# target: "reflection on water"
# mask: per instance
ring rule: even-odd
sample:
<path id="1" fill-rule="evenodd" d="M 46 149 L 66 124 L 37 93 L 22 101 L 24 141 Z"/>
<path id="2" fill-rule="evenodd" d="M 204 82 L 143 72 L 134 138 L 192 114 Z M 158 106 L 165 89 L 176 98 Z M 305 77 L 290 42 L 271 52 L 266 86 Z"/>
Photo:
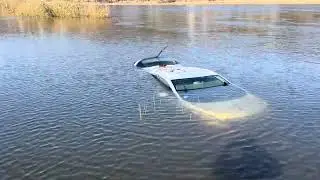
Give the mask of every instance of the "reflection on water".
<path id="1" fill-rule="evenodd" d="M 6 17 L 0 17 L 0 176 L 4 179 L 182 179 L 317 179 L 319 175 L 320 143 L 319 117 L 320 107 L 320 78 L 319 73 L 320 21 L 319 6 L 205 6 L 184 7 L 132 6 L 128 7 L 114 6 L 112 12 L 114 18 L 106 20 L 88 20 L 82 19 L 52 20 Z M 213 120 L 199 116 L 180 106 L 173 94 L 151 77 L 144 73 L 136 70 L 132 64 L 137 60 L 154 54 L 166 44 L 170 44 L 168 50 L 162 56 L 173 57 L 186 66 L 195 66 L 214 70 L 268 103 L 268 112 L 258 117 L 249 117 L 241 121 L 224 122 L 209 126 L 205 123 Z"/>
<path id="2" fill-rule="evenodd" d="M 46 33 L 56 33 L 60 34 L 69 33 L 81 33 L 96 32 L 109 26 L 112 20 L 90 19 L 81 19 L 77 20 L 71 19 L 40 19 L 28 18 L 6 19 L 2 18 L 2 33 L 24 33 L 43 36 L 45 32 Z"/>

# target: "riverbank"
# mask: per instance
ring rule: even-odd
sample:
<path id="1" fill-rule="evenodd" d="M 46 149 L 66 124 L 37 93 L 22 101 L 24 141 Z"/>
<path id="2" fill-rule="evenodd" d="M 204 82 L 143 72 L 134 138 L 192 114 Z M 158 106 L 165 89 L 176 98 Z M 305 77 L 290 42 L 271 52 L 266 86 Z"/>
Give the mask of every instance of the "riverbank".
<path id="1" fill-rule="evenodd" d="M 266 4 L 302 4 L 300 5 L 307 4 L 320 4 L 320 0 L 254 0 L 256 1 L 248 0 L 147 0 L 149 1 L 143 0 L 122 0 L 120 1 L 106 2 L 103 4 L 110 5 L 217 5 L 222 4 L 231 5 L 246 4 L 250 4 L 255 5 L 255 4 L 259 5 Z"/>

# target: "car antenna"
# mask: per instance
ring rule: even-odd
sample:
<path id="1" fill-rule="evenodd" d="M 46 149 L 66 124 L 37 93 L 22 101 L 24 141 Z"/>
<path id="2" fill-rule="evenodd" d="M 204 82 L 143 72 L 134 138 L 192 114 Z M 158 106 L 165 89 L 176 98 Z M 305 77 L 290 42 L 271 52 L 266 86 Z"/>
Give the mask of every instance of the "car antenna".
<path id="1" fill-rule="evenodd" d="M 162 53 L 168 46 L 168 45 L 163 48 L 161 50 L 157 55 L 158 56 L 155 56 L 144 58 L 134 64 L 138 64 L 137 63 L 142 61 L 143 60 L 154 59 L 158 59 L 159 57 Z"/>
<path id="2" fill-rule="evenodd" d="M 159 57 L 162 53 L 168 46 L 169 45 L 165 46 L 164 49 L 163 47 L 156 57 L 156 58 L 160 58 Z"/>

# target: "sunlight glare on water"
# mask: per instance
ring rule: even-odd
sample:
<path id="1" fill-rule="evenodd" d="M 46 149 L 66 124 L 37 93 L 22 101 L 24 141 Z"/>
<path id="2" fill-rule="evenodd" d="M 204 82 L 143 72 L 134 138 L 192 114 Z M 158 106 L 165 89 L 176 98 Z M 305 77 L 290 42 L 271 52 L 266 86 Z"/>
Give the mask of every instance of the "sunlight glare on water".
<path id="1" fill-rule="evenodd" d="M 160 96 L 158 97 L 164 97 L 168 96 L 168 93 L 164 92 L 160 92 L 158 95 Z"/>

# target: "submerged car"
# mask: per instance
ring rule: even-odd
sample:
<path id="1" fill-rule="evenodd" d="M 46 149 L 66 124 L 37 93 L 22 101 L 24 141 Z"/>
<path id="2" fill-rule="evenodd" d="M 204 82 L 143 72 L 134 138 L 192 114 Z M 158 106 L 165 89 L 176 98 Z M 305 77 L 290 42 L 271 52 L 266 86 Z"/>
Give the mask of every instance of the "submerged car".
<path id="1" fill-rule="evenodd" d="M 220 120 L 241 118 L 254 115 L 263 111 L 267 105 L 259 98 L 252 95 L 242 88 L 232 83 L 216 72 L 206 69 L 194 67 L 186 67 L 181 65 L 175 60 L 164 58 L 158 58 L 162 51 L 157 56 L 140 60 L 135 63 L 135 66 L 151 74 L 166 86 L 171 89 L 174 94 L 182 103 L 186 107 L 206 115 L 212 116 Z"/>

